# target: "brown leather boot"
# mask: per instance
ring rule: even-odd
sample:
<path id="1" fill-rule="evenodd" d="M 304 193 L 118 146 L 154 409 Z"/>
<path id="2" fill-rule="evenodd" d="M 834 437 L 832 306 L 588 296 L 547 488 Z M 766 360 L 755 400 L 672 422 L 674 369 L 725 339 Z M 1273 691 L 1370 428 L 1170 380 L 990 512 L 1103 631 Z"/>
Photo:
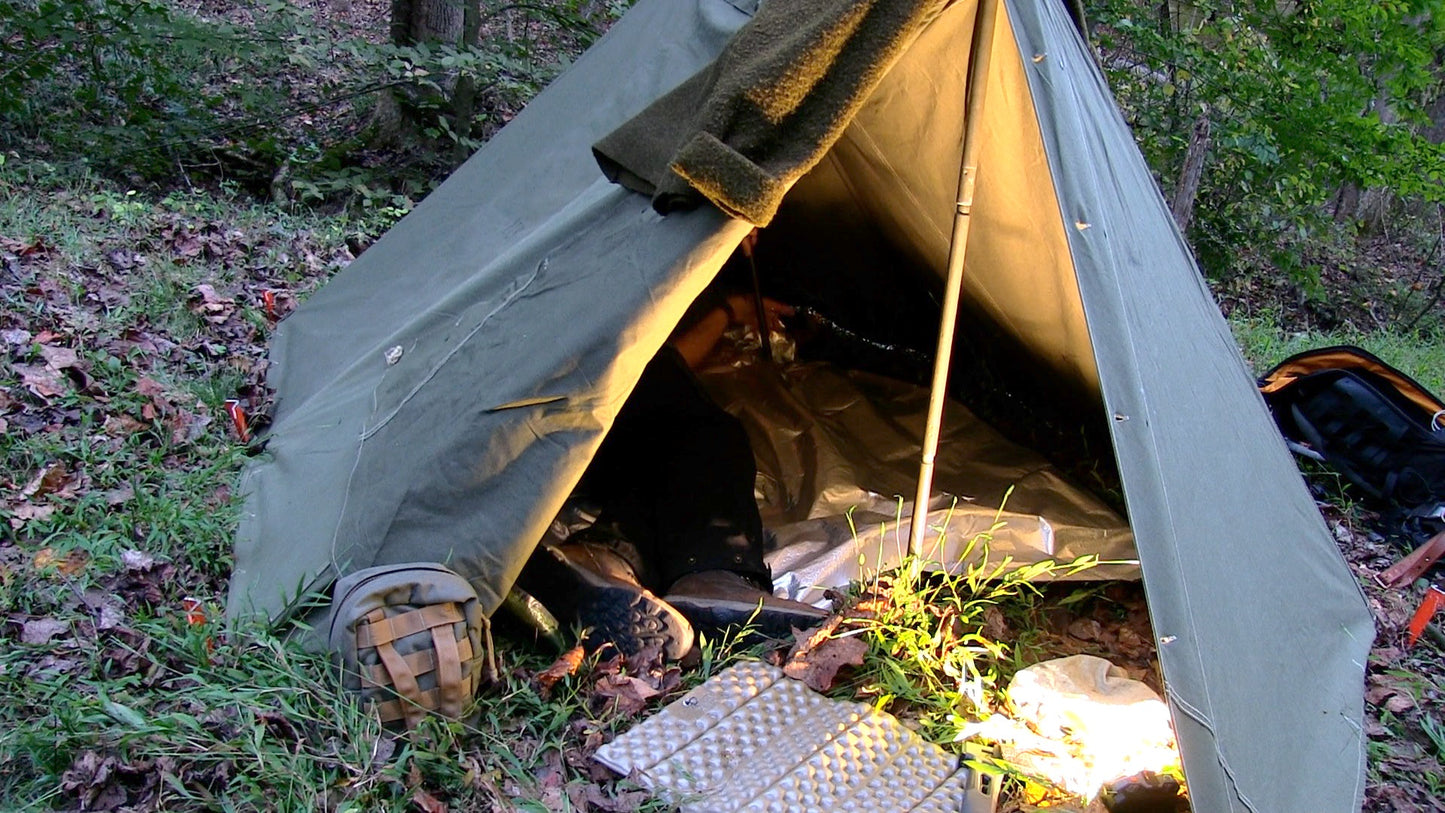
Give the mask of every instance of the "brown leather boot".
<path id="1" fill-rule="evenodd" d="M 694 634 L 688 620 L 666 602 L 641 586 L 632 567 L 624 557 L 603 544 L 570 541 L 558 546 L 541 544 L 528 562 L 518 583 L 559 618 L 575 620 L 584 629 L 583 642 L 590 650 L 609 642 L 627 656 L 650 646 L 657 646 L 667 659 L 679 659 L 692 649 Z"/>
<path id="2" fill-rule="evenodd" d="M 792 629 L 808 629 L 818 625 L 829 616 L 828 612 L 800 602 L 776 597 L 758 588 L 738 574 L 723 570 L 711 570 L 685 576 L 677 580 L 668 591 L 665 600 L 699 629 L 718 630 L 731 626 L 746 626 L 767 637 L 781 639 L 792 638 Z"/>

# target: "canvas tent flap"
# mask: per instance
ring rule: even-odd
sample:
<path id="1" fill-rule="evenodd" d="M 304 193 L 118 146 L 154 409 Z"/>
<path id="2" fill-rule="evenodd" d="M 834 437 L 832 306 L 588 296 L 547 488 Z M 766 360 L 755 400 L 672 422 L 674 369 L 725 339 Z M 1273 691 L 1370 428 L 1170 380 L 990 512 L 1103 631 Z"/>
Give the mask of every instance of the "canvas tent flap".
<path id="1" fill-rule="evenodd" d="M 489 613 L 498 603 L 530 550 L 569 491 L 646 362 L 748 228 L 707 208 L 664 219 L 599 175 L 588 145 L 709 62 L 747 16 L 723 0 L 697 3 L 648 2 L 629 14 L 422 204 L 283 323 L 272 349 L 271 382 L 279 394 L 266 452 L 242 476 L 244 503 L 227 614 L 284 616 L 305 591 L 323 588 L 341 571 L 396 561 L 442 561 L 471 576 Z"/>
<path id="2" fill-rule="evenodd" d="M 1060 4 L 1005 0 L 1042 131 L 1064 224 L 1088 224 L 1088 228 L 1065 228 L 1075 264 L 1137 545 L 1168 694 L 1195 805 L 1211 811 L 1357 811 L 1363 797 L 1362 684 L 1373 627 L 1361 594 L 1276 431 L 1244 363 L 1099 73 Z"/>
<path id="3" fill-rule="evenodd" d="M 654 205 L 663 213 L 694 206 L 704 197 L 723 211 L 759 226 L 769 224 L 789 187 L 825 154 L 892 63 L 941 8 L 945 0 L 866 0 L 844 4 L 828 0 L 769 0 L 727 46 L 715 62 L 593 146 L 600 165 L 608 177 L 654 197 Z"/>

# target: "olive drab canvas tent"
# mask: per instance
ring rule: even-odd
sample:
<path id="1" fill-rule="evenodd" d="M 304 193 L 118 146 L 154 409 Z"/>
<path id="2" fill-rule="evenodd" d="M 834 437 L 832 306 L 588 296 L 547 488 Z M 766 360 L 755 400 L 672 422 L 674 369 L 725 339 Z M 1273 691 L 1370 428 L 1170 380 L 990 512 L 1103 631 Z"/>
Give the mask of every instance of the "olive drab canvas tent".
<path id="1" fill-rule="evenodd" d="M 752 226 L 711 203 L 661 215 L 648 197 L 608 181 L 591 148 L 711 64 L 757 11 L 756 0 L 642 0 L 581 58 L 413 212 L 283 324 L 273 345 L 274 422 L 265 450 L 248 470 L 229 612 L 285 617 L 305 592 L 323 590 L 340 573 L 386 562 L 443 561 L 472 581 L 490 612 L 563 504 L 644 366 Z M 1195 810 L 1267 813 L 1357 810 L 1363 795 L 1362 682 L 1373 630 L 1364 602 L 1277 432 L 1086 46 L 1060 0 L 1002 0 L 992 29 L 985 101 L 976 115 L 977 185 L 963 279 L 964 324 L 986 326 L 998 340 L 969 350 L 1018 349 L 1013 365 L 1060 398 L 1102 405 L 1148 600 L 1160 659 Z M 790 2 L 839 14 L 818 41 L 867 30 L 871 16 L 905 5 L 924 11 L 875 44 L 881 54 L 851 85 L 860 96 L 816 140 L 822 151 L 779 174 L 760 173 L 757 192 L 782 206 L 764 241 L 808 241 L 829 259 L 812 288 L 832 295 L 873 276 L 886 294 L 918 269 L 938 280 L 948 266 L 976 2 Z M 1091 533 L 1042 510 L 1035 524 L 1048 546 Z M 762 77 L 759 107 L 787 103 L 787 85 Z M 945 432 L 940 456 L 962 442 Z M 1105 521 L 1093 535 L 1118 540 Z"/>

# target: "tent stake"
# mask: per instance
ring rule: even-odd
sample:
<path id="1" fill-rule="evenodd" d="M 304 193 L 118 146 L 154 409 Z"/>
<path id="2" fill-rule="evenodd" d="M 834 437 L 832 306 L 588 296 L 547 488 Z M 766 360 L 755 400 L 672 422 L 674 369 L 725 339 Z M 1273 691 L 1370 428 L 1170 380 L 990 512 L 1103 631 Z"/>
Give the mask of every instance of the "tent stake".
<path id="1" fill-rule="evenodd" d="M 948 376 L 969 235 L 977 168 L 978 134 L 993 43 L 998 0 L 979 0 L 971 48 L 963 139 L 953 227 L 948 258 L 948 271 L 927 420 L 923 442 L 918 482 L 910 528 L 909 544 L 915 576 L 922 563 L 924 534 L 942 415 L 946 397 Z"/>

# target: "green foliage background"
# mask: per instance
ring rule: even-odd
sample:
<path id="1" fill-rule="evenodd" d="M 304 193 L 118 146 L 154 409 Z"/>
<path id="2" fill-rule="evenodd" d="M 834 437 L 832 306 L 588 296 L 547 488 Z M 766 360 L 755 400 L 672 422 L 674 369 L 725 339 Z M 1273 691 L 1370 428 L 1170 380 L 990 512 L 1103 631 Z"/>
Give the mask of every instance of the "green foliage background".
<path id="1" fill-rule="evenodd" d="M 0 44 L 0 150 L 37 152 L 47 161 L 87 162 L 108 174 L 165 185 L 196 174 L 234 179 L 252 189 L 314 204 L 338 201 L 394 207 L 424 191 L 400 172 L 381 182 L 367 166 L 372 111 L 379 93 L 410 87 L 424 109 L 412 146 L 383 163 L 425 165 L 424 175 L 439 179 L 631 4 L 625 0 L 548 0 L 530 4 L 478 3 L 484 22 L 519 13 L 546 23 L 548 40 L 483 35 L 479 43 L 386 43 L 384 19 L 370 35 L 329 25 L 308 10 L 285 0 L 249 0 L 227 5 L 224 15 L 171 0 L 3 0 Z M 1289 245 L 1329 227 L 1332 203 L 1345 187 L 1382 188 L 1415 205 L 1445 203 L 1445 148 L 1425 137 L 1428 106 L 1440 96 L 1445 68 L 1445 0 L 1299 0 L 1098 0 L 1084 4 L 1104 68 L 1143 150 L 1166 191 L 1177 182 L 1195 121 L 1207 116 L 1213 132 L 1190 237 L 1210 270 L 1229 269 L 1240 244 L 1271 246 L 1275 264 L 1308 282 Z M 493 99 L 463 128 L 447 96 L 463 76 Z M 282 190 L 270 187 L 283 167 Z"/>
<path id="2" fill-rule="evenodd" d="M 0 326 L 23 337 L 0 345 L 12 364 L 43 365 L 46 346 L 73 345 L 85 387 L 72 382 L 53 402 L 28 395 L 18 373 L 2 365 L 0 455 L 12 491 L 59 463 L 86 485 L 76 497 L 36 496 L 53 513 L 17 528 L 0 516 L 0 603 L 7 611 L 0 666 L 0 808 L 92 806 L 103 793 L 172 810 L 259 809 L 407 810 L 425 807 L 430 789 L 461 810 L 512 797 L 525 809 L 560 809 L 563 795 L 538 777 L 566 775 L 569 790 L 589 782 L 562 762 L 626 719 L 591 702 L 587 674 L 545 698 L 527 680 L 543 663 L 518 663 L 472 727 L 442 727 L 395 747 L 359 709 L 341 700 L 321 664 L 259 630 L 223 629 L 218 621 L 237 510 L 234 477 L 246 452 L 226 430 L 222 403 L 250 384 L 235 362 L 262 358 L 268 325 L 260 289 L 304 293 L 346 262 L 485 139 L 630 4 L 628 0 L 483 1 L 484 17 L 518 23 L 515 38 L 496 25 L 477 43 L 390 44 L 383 18 L 368 32 L 337 26 L 309 6 L 274 0 L 0 0 L 0 255 Z M 1445 153 L 1426 134 L 1445 79 L 1445 0 L 1197 0 L 1093 0 L 1085 4 L 1102 65 L 1162 187 L 1176 185 L 1195 121 L 1207 115 L 1213 134 L 1190 236 L 1216 280 L 1262 249 L 1272 263 L 1260 275 L 1286 273 L 1307 289 L 1314 271 L 1299 259 L 1301 246 L 1348 244 L 1353 226 L 1334 223 L 1332 205 L 1345 187 L 1388 189 L 1405 208 L 1439 217 L 1445 198 Z M 860 681 L 880 706 L 907 699 L 928 732 L 952 736 L 977 687 L 1000 680 L 1008 652 L 953 621 L 975 622 L 1008 597 L 941 580 L 908 592 L 892 581 L 894 615 L 875 620 Z M 1307 344 L 1363 343 L 1439 392 L 1445 368 L 1438 318 L 1442 251 L 1422 250 L 1419 298 L 1399 310 L 1418 331 L 1329 334 L 1282 332 L 1274 316 L 1234 323 L 1242 347 L 1259 368 Z M 1417 758 L 1427 740 L 1441 756 L 1439 724 L 1424 711 L 1379 717 L 1390 736 L 1370 735 L 1371 788 L 1417 785 L 1437 799 L 1445 776 Z M 421 90 L 420 125 L 402 144 L 378 146 L 371 133 L 378 98 L 395 90 Z M 185 434 L 147 417 L 141 378 L 159 381 L 190 423 Z M 213 286 L 237 308 L 228 324 L 212 324 L 195 311 L 201 285 Z M 463 128 L 447 93 L 464 76 L 485 96 Z M 60 624 L 54 642 L 23 643 L 26 621 Z M 200 595 L 211 621 L 193 625 L 177 599 Z M 707 649 L 699 680 L 726 656 Z M 141 567 L 125 560 L 140 551 L 157 561 Z M 1424 672 L 1422 647 L 1403 665 Z M 607 791 L 626 810 L 629 790 Z"/>
<path id="3" fill-rule="evenodd" d="M 309 204 L 358 203 L 366 207 L 410 205 L 409 197 L 428 191 L 415 177 L 437 181 L 537 91 L 627 5 L 570 0 L 515 5 L 481 0 L 484 19 L 521 15 L 523 34 L 517 37 L 485 37 L 477 44 L 438 42 L 401 46 L 386 41 L 387 19 L 375 19 L 374 30 L 358 31 L 320 17 L 310 8 L 284 0 L 243 0 L 228 4 L 183 3 L 172 0 L 3 0 L 0 4 L 0 149 L 63 166 L 85 165 L 130 183 L 167 187 L 202 179 L 225 179 L 258 195 L 282 196 Z M 373 129 L 378 97 L 397 89 L 423 90 L 422 126 L 381 160 Z M 460 77 L 470 77 L 491 102 L 475 114 L 482 126 L 464 128 L 482 138 L 461 136 L 447 96 Z M 545 40 L 533 35 L 533 29 L 549 32 Z"/>
<path id="4" fill-rule="evenodd" d="M 1103 0 L 1089 7 L 1105 70 L 1146 157 L 1167 189 L 1178 177 L 1195 119 L 1207 114 L 1212 126 L 1212 144 L 1197 205 L 1196 249 L 1216 271 L 1228 263 L 1232 247 L 1244 242 L 1308 237 L 1325 226 L 1329 204 L 1344 185 L 1385 188 L 1402 198 L 1433 204 L 1445 203 L 1445 149 L 1421 134 L 1429 123 L 1425 108 L 1440 95 L 1445 55 L 1445 4 L 1438 0 L 1313 0 L 1281 3 L 1274 0 L 1202 0 L 1186 3 Z M 1286 252 L 1276 252 L 1290 271 Z"/>

